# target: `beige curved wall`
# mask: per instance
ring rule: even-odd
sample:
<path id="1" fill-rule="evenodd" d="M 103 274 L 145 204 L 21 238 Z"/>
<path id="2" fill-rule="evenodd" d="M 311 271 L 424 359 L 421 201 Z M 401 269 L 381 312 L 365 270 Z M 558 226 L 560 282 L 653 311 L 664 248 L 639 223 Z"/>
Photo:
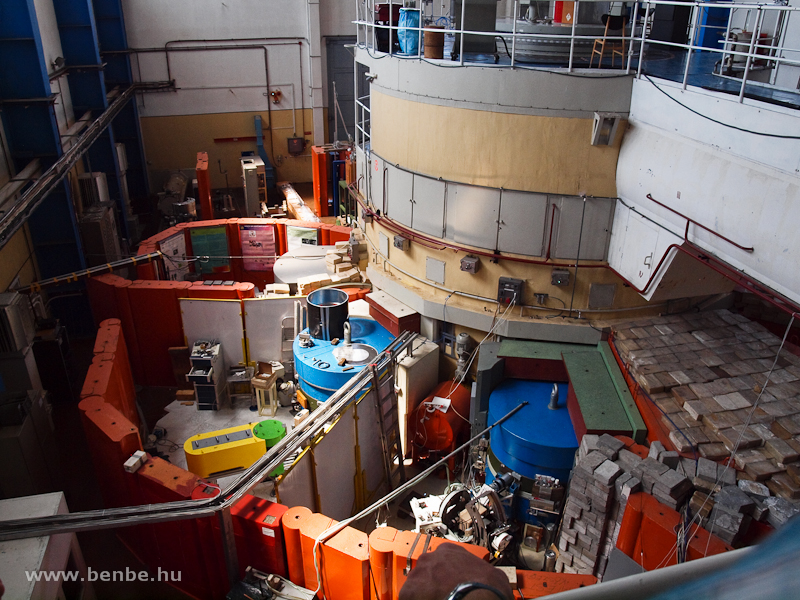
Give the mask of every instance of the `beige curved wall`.
<path id="1" fill-rule="evenodd" d="M 616 196 L 615 172 L 622 135 L 618 134 L 615 146 L 592 146 L 590 142 L 593 123 L 592 119 L 534 116 L 491 112 L 441 106 L 391 97 L 373 89 L 371 96 L 371 142 L 373 150 L 389 161 L 411 170 L 454 181 L 508 189 L 570 195 Z"/>

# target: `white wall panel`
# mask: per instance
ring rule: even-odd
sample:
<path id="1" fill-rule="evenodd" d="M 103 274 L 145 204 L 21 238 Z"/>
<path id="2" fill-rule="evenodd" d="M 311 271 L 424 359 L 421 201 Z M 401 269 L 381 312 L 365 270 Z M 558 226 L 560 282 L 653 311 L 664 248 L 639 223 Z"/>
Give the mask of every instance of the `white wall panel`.
<path id="1" fill-rule="evenodd" d="M 370 181 L 370 201 L 375 208 L 385 212 L 384 187 L 384 181 L 385 177 L 384 172 L 385 167 L 383 159 L 372 153 L 368 165 L 368 169 Z"/>
<path id="2" fill-rule="evenodd" d="M 355 446 L 356 438 L 355 434 L 354 409 L 352 405 L 324 436 L 314 449 L 317 487 L 320 499 L 320 512 L 336 520 L 342 520 L 352 515 L 355 501 Z"/>
<path id="3" fill-rule="evenodd" d="M 184 334 L 190 347 L 198 339 L 206 340 L 213 339 L 219 341 L 222 347 L 222 353 L 227 367 L 234 367 L 244 363 L 243 348 L 243 339 L 244 335 L 241 311 L 241 304 L 239 300 L 225 300 L 193 299 L 181 298 L 180 303 Z"/>
<path id="4" fill-rule="evenodd" d="M 568 196 L 550 196 L 551 202 L 556 203 L 556 226 L 554 227 L 552 257 L 563 259 L 576 259 L 580 245 L 580 260 L 605 260 L 607 253 L 608 243 L 611 232 L 615 199 L 586 197 L 585 212 L 583 198 Z"/>
<path id="5" fill-rule="evenodd" d="M 313 462 L 313 456 L 310 451 L 305 451 L 297 460 L 291 469 L 281 479 L 278 486 L 278 494 L 280 502 L 287 506 L 305 506 L 311 510 L 316 511 L 312 472 L 314 467 Z"/>
<path id="6" fill-rule="evenodd" d="M 244 299 L 245 317 L 250 357 L 254 361 L 261 361 L 282 360 L 281 351 L 281 324 L 285 318 L 293 316 L 294 304 L 297 300 L 305 306 L 306 297 L 296 298 L 267 298 Z M 287 326 L 293 321 L 287 320 Z"/>
<path id="7" fill-rule="evenodd" d="M 470 245 L 493 250 L 497 241 L 497 224 L 499 216 L 500 196 L 500 190 L 460 184 L 449 184 L 447 197 L 446 236 L 459 243 Z"/>
<path id="8" fill-rule="evenodd" d="M 128 40 L 130 47 L 151 47 L 162 46 L 170 40 L 186 40 L 256 38 L 283 36 L 305 37 L 307 32 L 306 17 L 306 3 L 293 0 L 239 0 L 228 2 L 213 0 L 202 0 L 165 2 L 161 0 L 138 0 L 134 2 L 125 2 L 125 18 Z"/>
<path id="9" fill-rule="evenodd" d="M 548 195 L 504 190 L 501 197 L 498 242 L 498 249 L 502 252 L 508 252 L 533 256 L 542 256 L 543 252 L 548 213 Z"/>
<path id="10" fill-rule="evenodd" d="M 360 449 L 361 468 L 365 475 L 365 483 L 368 495 L 372 495 L 372 501 L 378 497 L 378 493 L 385 487 L 385 473 L 382 455 L 382 447 L 380 441 L 378 418 L 373 396 L 370 395 L 360 401 L 357 406 L 358 422 L 358 441 Z M 368 503 L 371 498 L 367 498 Z"/>
<path id="11" fill-rule="evenodd" d="M 662 90 L 698 114 L 691 112 L 665 95 L 646 80 L 635 81 L 631 110 L 631 126 L 622 142 L 617 172 L 618 194 L 625 202 L 682 235 L 686 220 L 646 199 L 648 194 L 673 209 L 741 245 L 754 247 L 754 252 L 747 252 L 696 226 L 689 228 L 689 240 L 795 301 L 800 301 L 800 274 L 796 267 L 800 259 L 800 239 L 796 234 L 796 225 L 800 220 L 800 184 L 796 175 L 800 167 L 800 140 L 753 135 L 709 121 L 699 115 L 707 115 L 735 127 L 787 136 L 800 136 L 800 120 L 795 111 L 746 100 L 742 105 L 732 98 L 702 90 L 682 90 L 669 82 L 657 81 Z"/>
<path id="12" fill-rule="evenodd" d="M 386 179 L 387 193 L 387 199 L 386 214 L 392 219 L 410 227 L 412 222 L 414 177 L 413 174 L 389 165 Z"/>
<path id="13" fill-rule="evenodd" d="M 418 175 L 414 175 L 414 206 L 412 224 L 413 228 L 429 235 L 439 238 L 444 237 L 444 217 L 446 186 L 446 182 Z"/>

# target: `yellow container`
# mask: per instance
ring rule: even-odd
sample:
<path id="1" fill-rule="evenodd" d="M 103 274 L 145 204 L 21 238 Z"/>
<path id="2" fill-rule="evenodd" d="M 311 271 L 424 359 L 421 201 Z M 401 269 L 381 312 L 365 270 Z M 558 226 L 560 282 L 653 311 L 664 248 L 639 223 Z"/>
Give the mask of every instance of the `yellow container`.
<path id="1" fill-rule="evenodd" d="M 265 442 L 253 434 L 253 428 L 258 423 L 250 423 L 245 425 L 199 434 L 191 437 L 184 443 L 184 450 L 186 457 L 188 470 L 201 477 L 218 477 L 250 467 L 255 461 L 266 453 L 267 449 Z"/>

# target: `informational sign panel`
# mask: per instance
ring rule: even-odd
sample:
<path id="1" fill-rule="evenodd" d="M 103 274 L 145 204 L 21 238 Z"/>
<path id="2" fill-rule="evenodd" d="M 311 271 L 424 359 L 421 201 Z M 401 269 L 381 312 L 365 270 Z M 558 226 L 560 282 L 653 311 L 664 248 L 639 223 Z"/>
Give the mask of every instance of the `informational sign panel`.
<path id="1" fill-rule="evenodd" d="M 193 255 L 200 258 L 195 263 L 196 270 L 203 274 L 226 272 L 230 270 L 230 263 L 226 229 L 223 225 L 215 227 L 195 227 L 190 229 Z"/>
<path id="2" fill-rule="evenodd" d="M 276 253 L 274 228 L 273 224 L 240 225 L 240 238 L 243 260 L 243 268 L 248 271 L 271 271 L 276 259 Z"/>
<path id="3" fill-rule="evenodd" d="M 287 238 L 287 248 L 289 252 L 305 245 L 318 245 L 318 230 L 319 229 L 293 226 L 286 226 Z"/>
<path id="4" fill-rule="evenodd" d="M 159 250 L 164 256 L 163 262 L 165 271 L 166 279 L 173 281 L 183 281 L 186 275 L 189 271 L 189 263 L 186 256 L 186 245 L 184 233 L 182 231 L 159 242 Z"/>

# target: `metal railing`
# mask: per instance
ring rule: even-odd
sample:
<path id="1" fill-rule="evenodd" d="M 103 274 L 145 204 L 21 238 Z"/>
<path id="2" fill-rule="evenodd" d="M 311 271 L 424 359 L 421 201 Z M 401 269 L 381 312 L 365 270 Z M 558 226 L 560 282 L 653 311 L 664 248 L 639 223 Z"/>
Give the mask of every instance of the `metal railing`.
<path id="1" fill-rule="evenodd" d="M 739 82 L 739 102 L 743 100 L 747 84 L 776 88 L 779 67 L 800 67 L 800 49 L 787 44 L 800 45 L 796 35 L 791 35 L 790 19 L 800 8 L 777 3 L 683 2 L 676 0 L 655 0 L 634 3 L 624 14 L 625 26 L 610 36 L 596 15 L 610 5 L 596 0 L 576 0 L 568 23 L 563 16 L 553 14 L 553 2 L 546 17 L 532 19 L 520 14 L 522 4 L 515 0 L 509 17 L 483 14 L 484 24 L 480 30 L 464 28 L 468 12 L 481 9 L 470 0 L 455 0 L 456 15 L 451 15 L 444 2 L 423 3 L 423 9 L 400 9 L 400 2 L 379 3 L 374 0 L 357 0 L 357 45 L 375 57 L 393 56 L 401 59 L 423 61 L 443 67 L 473 65 L 498 68 L 522 68 L 572 72 L 578 70 L 603 76 L 624 73 L 641 77 L 653 68 L 650 74 L 678 81 L 685 89 L 694 75 L 716 75 L 723 81 Z M 446 34 L 441 59 L 424 56 L 426 33 Z M 616 55 L 621 57 L 619 68 L 602 59 L 609 53 L 597 51 L 601 40 L 618 46 Z M 649 61 L 679 60 L 681 65 L 677 72 L 673 66 L 668 75 Z M 758 71 L 769 71 L 767 81 L 753 81 L 753 74 Z M 719 57 L 711 62 L 707 54 L 699 64 L 700 53 L 712 53 Z M 666 11 L 682 15 L 668 20 L 661 18 Z M 667 35 L 662 27 L 666 21 L 674 27 Z M 416 13 L 411 22 L 402 20 L 409 12 Z M 494 41 L 494 53 L 487 49 Z M 728 91 L 736 88 L 727 83 Z M 482 50 L 470 51 L 471 46 Z"/>

